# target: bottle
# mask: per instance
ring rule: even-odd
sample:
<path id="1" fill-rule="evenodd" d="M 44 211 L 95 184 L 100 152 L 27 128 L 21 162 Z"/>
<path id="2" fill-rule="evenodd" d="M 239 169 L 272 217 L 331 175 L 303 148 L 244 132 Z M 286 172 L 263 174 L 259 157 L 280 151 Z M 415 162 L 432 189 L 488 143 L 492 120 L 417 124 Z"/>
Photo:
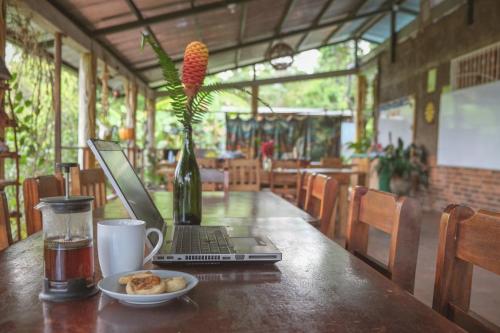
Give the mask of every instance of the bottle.
<path id="1" fill-rule="evenodd" d="M 195 155 L 194 146 L 192 139 L 192 127 L 186 127 L 184 131 L 184 140 L 180 158 L 175 171 L 174 180 L 174 186 L 173 193 L 174 199 L 173 216 L 175 224 L 200 225 L 201 221 L 202 202 L 201 201 L 201 178 Z"/>

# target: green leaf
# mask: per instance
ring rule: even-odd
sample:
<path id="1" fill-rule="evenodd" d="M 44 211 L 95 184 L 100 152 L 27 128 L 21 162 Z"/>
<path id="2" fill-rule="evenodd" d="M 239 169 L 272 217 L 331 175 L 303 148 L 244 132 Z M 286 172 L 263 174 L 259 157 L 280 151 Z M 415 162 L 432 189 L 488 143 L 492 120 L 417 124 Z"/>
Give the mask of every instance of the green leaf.
<path id="1" fill-rule="evenodd" d="M 18 91 L 15 96 L 15 98 L 16 102 L 20 102 L 23 98 L 23 95 L 21 91 Z"/>

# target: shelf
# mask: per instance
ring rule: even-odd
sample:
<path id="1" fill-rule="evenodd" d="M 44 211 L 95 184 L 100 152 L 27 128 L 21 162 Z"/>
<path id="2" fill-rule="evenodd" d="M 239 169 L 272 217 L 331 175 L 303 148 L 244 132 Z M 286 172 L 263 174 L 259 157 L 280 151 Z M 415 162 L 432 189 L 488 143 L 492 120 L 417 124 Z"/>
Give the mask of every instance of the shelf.
<path id="1" fill-rule="evenodd" d="M 4 152 L 0 153 L 0 158 L 19 158 L 19 156 L 17 152 Z"/>
<path id="2" fill-rule="evenodd" d="M 6 180 L 0 179 L 0 190 L 2 190 L 6 187 L 9 186 L 13 186 L 18 185 L 17 181 L 13 180 Z"/>

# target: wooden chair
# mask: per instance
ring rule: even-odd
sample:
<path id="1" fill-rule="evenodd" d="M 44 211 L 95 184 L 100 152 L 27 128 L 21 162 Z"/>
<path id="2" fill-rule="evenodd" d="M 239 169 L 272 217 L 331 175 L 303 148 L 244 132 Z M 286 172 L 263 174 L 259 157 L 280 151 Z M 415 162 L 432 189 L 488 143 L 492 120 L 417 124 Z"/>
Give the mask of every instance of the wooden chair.
<path id="1" fill-rule="evenodd" d="M 475 212 L 470 208 L 457 205 L 450 205 L 444 211 L 441 218 L 433 303 L 433 308 L 437 311 L 469 332 L 487 333 L 500 332 L 500 327 L 488 321 L 484 318 L 470 310 L 470 305 L 473 268 L 474 264 L 500 276 L 500 213 L 482 210 Z"/>
<path id="2" fill-rule="evenodd" d="M 323 157 L 325 158 L 321 158 L 320 163 L 321 163 L 321 167 L 326 168 L 342 168 L 343 164 L 342 160 L 339 158 L 327 157 Z"/>
<path id="3" fill-rule="evenodd" d="M 101 168 L 97 168 L 80 170 L 79 167 L 71 167 L 71 194 L 74 195 L 94 196 L 93 207 L 98 208 L 103 206 L 107 203 L 106 192 L 106 176 Z"/>
<path id="4" fill-rule="evenodd" d="M 304 209 L 306 200 L 307 194 L 310 190 L 310 188 L 312 185 L 312 178 L 314 178 L 316 174 L 312 173 L 302 172 L 300 172 L 297 177 L 298 177 L 297 189 L 296 200 L 296 204 L 299 208 Z"/>
<path id="5" fill-rule="evenodd" d="M 229 173 L 227 170 L 209 169 L 200 169 L 200 174 L 202 182 L 202 191 L 221 191 L 228 192 L 229 188 Z"/>
<path id="6" fill-rule="evenodd" d="M 295 197 L 297 190 L 298 174 L 279 173 L 279 169 L 297 169 L 299 166 L 299 160 L 274 160 L 272 163 L 272 169 L 270 175 L 270 185 L 271 191 L 293 202 L 296 198 Z"/>
<path id="7" fill-rule="evenodd" d="M 229 172 L 229 191 L 260 191 L 260 161 L 257 159 L 235 159 L 231 160 L 226 160 L 226 167 Z"/>
<path id="8" fill-rule="evenodd" d="M 34 208 L 40 201 L 40 199 L 45 197 L 60 196 L 64 196 L 64 176 L 58 174 L 54 175 L 41 176 L 34 178 L 26 178 L 23 183 L 23 192 L 25 216 L 27 230 L 27 234 L 30 235 L 42 229 L 42 221 L 41 212 Z"/>
<path id="9" fill-rule="evenodd" d="M 196 158 L 198 166 L 201 169 L 217 169 L 217 159 L 213 158 Z"/>
<path id="10" fill-rule="evenodd" d="M 300 165 L 300 161 L 298 160 L 272 160 L 272 169 L 295 169 L 299 167 Z"/>
<path id="11" fill-rule="evenodd" d="M 8 207 L 8 203 L 6 195 L 3 186 L 0 190 L 0 252 L 10 246 L 13 242 L 10 224 L 10 215 Z"/>
<path id="12" fill-rule="evenodd" d="M 319 228 L 321 232 L 331 238 L 333 238 L 333 233 L 335 225 L 336 209 L 336 205 L 338 190 L 338 184 L 336 180 L 330 177 L 320 174 L 308 178 L 309 179 L 304 210 L 319 220 Z"/>
<path id="13" fill-rule="evenodd" d="M 358 186 L 352 191 L 346 238 L 346 249 L 359 257 L 380 272 L 413 294 L 421 223 L 420 218 L 420 207 L 416 200 L 406 197 L 399 198 L 392 194 L 374 190 L 370 190 L 364 187 Z M 383 264 L 367 254 L 369 225 L 390 235 L 390 247 L 388 265 Z"/>

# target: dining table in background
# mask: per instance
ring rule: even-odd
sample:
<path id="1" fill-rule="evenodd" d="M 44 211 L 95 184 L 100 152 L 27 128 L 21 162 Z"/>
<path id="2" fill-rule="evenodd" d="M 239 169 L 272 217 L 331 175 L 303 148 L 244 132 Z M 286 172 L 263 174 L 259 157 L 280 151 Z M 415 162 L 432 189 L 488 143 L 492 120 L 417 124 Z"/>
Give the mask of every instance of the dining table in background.
<path id="1" fill-rule="evenodd" d="M 43 246 L 41 232 L 35 234 L 0 253 L 0 332 L 212 332 L 427 332 L 463 332 L 460 328 L 421 302 L 331 240 L 305 221 L 307 215 L 286 201 L 269 192 L 247 193 L 230 192 L 226 196 L 203 192 L 204 212 L 203 225 L 247 226 L 258 229 L 269 237 L 283 254 L 283 260 L 275 264 L 238 264 L 161 266 L 166 269 L 179 270 L 195 275 L 201 282 L 190 292 L 188 298 L 175 300 L 157 307 L 139 307 L 127 306 L 100 293 L 90 298 L 62 303 L 43 302 L 38 299 L 43 277 Z M 94 211 L 94 225 L 99 220 L 126 216 L 125 211 L 117 199 Z M 171 194 L 154 192 L 154 200 L 163 213 L 171 213 Z M 101 279 L 96 253 L 96 280 Z M 147 269 L 155 267 L 149 263 Z"/>

